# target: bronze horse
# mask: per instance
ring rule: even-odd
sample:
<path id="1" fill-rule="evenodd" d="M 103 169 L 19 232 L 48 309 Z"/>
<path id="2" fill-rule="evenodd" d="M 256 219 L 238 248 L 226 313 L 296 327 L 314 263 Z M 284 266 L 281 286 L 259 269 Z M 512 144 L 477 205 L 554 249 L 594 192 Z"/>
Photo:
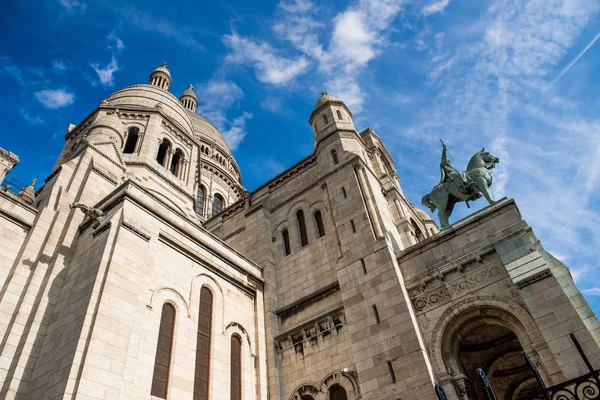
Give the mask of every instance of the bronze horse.
<path id="1" fill-rule="evenodd" d="M 490 171 L 499 161 L 499 159 L 483 149 L 473 156 L 468 164 L 467 171 L 462 174 L 450 167 L 447 180 L 435 186 L 431 192 L 422 198 L 422 204 L 426 206 L 433 212 L 437 207 L 441 230 L 450 226 L 448 219 L 452 212 L 455 204 L 463 201 L 468 202 L 481 197 L 481 192 L 491 205 L 496 201 L 491 196 L 490 188 L 492 181 L 492 176 Z M 461 177 L 466 177 L 466 182 L 461 185 Z"/>

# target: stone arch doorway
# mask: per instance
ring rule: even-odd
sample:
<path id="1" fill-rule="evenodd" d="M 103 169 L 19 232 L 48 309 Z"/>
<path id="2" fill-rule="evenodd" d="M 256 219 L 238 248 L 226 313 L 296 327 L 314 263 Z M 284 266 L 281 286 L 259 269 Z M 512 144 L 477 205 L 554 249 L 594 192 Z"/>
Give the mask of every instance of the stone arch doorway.
<path id="1" fill-rule="evenodd" d="M 536 382 L 520 352 L 525 351 L 531 356 L 537 357 L 533 344 L 539 333 L 529 322 L 531 318 L 522 308 L 511 302 L 500 299 L 489 298 L 485 300 L 471 299 L 448 309 L 440 318 L 432 339 L 432 359 L 437 378 L 452 395 L 448 398 L 461 399 L 487 399 L 476 373 L 476 368 L 481 368 L 486 372 L 499 400 L 523 400 L 539 398 L 536 389 Z M 544 375 L 543 367 L 539 372 Z"/>

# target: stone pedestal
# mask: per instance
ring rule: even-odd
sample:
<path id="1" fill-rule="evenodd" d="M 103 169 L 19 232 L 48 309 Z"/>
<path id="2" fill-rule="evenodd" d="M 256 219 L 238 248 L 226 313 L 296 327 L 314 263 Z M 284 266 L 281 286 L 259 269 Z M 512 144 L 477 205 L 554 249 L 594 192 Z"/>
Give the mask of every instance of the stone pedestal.
<path id="1" fill-rule="evenodd" d="M 468 398 L 471 391 L 480 393 L 482 389 L 475 374 L 476 368 L 481 368 L 487 373 L 498 395 L 510 394 L 518 385 L 528 381 L 528 372 L 520 351 L 526 351 L 538 367 L 540 374 L 548 387 L 583 375 L 588 372 L 568 334 L 574 333 L 595 369 L 600 368 L 600 350 L 596 338 L 598 334 L 598 321 L 574 284 L 567 267 L 547 252 L 521 215 L 513 199 L 503 199 L 454 224 L 450 228 L 407 249 L 399 256 L 398 261 L 406 282 L 406 286 L 430 355 L 436 379 L 448 381 L 447 377 L 463 376 L 464 388 Z"/>

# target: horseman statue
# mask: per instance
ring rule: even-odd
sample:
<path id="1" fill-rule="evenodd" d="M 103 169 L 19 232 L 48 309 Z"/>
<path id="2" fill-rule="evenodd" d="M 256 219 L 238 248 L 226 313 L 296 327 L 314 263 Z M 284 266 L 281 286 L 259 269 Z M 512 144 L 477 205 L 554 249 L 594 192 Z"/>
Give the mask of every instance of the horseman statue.
<path id="1" fill-rule="evenodd" d="M 482 194 L 491 205 L 495 202 L 491 196 L 490 187 L 492 183 L 492 177 L 490 170 L 494 168 L 499 159 L 483 149 L 475 154 L 471 159 L 468 165 L 466 172 L 458 171 L 451 165 L 446 145 L 441 140 L 443 148 L 440 166 L 441 172 L 441 179 L 439 184 L 435 186 L 431 192 L 423 197 L 422 204 L 426 206 L 433 212 L 437 208 L 441 229 L 449 228 L 449 224 L 448 219 L 452 212 L 455 204 L 464 200 L 469 208 L 469 202 L 480 198 Z"/>

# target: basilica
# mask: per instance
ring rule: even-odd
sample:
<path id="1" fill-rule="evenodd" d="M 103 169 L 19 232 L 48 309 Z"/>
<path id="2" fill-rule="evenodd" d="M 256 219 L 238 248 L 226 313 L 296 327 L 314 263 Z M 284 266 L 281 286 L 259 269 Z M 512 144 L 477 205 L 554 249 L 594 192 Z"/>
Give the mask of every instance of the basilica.
<path id="1" fill-rule="evenodd" d="M 436 223 L 404 195 L 393 159 L 374 129 L 356 130 L 351 111 L 342 100 L 323 92 L 308 119 L 314 135 L 314 152 L 251 192 L 244 189 L 241 172 L 223 136 L 211 122 L 196 113 L 198 95 L 191 86 L 178 98 L 170 92 L 172 77 L 165 63 L 150 74 L 148 83 L 125 87 L 110 95 L 78 123 L 67 127 L 64 146 L 47 178 L 17 190 L 3 183 L 0 196 L 0 399 L 139 399 L 258 400 L 582 399 L 600 395 L 600 324 L 572 279 L 568 268 L 545 250 L 513 200 L 504 198 L 440 231 Z M 0 182 L 20 160 L 8 149 L 0 149 Z"/>

